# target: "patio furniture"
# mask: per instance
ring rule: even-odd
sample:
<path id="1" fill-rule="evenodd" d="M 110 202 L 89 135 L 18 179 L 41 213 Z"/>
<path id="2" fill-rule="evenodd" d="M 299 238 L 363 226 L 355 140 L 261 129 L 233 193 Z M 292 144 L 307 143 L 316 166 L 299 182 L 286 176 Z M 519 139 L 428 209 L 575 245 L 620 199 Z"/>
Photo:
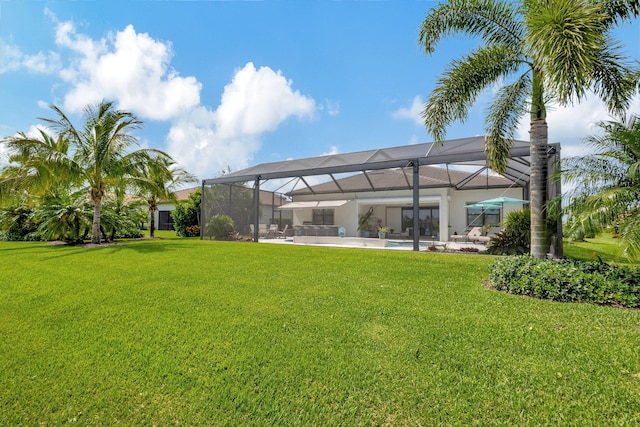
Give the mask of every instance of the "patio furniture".
<path id="1" fill-rule="evenodd" d="M 483 227 L 473 227 L 467 234 L 453 235 L 450 236 L 450 240 L 455 241 L 464 240 L 464 242 L 472 241 L 473 242 L 480 241 L 484 241 L 480 238 L 486 238 L 486 242 L 490 240 L 483 235 Z"/>
<path id="2" fill-rule="evenodd" d="M 280 238 L 280 237 L 284 238 L 286 237 L 286 233 L 288 228 L 288 224 L 285 224 L 285 226 L 283 230 L 278 230 L 276 233 L 277 237 Z"/>
<path id="3" fill-rule="evenodd" d="M 485 234 L 482 234 L 482 227 L 474 227 L 476 228 L 480 228 L 480 235 L 472 236 L 468 237 L 473 241 L 476 242 L 480 242 L 486 245 L 490 242 L 492 236 L 495 236 L 498 232 L 502 231 L 500 227 L 494 227 Z"/>
<path id="4" fill-rule="evenodd" d="M 278 225 L 276 224 L 271 224 L 268 229 L 266 236 L 268 238 L 275 238 L 278 232 Z"/>
<path id="5" fill-rule="evenodd" d="M 389 239 L 408 239 L 411 237 L 410 232 L 410 228 L 406 228 L 405 231 L 398 233 L 386 233 L 386 237 Z"/>
<path id="6" fill-rule="evenodd" d="M 267 234 L 267 228 L 266 224 L 259 224 L 258 233 L 259 237 L 265 237 Z M 249 224 L 250 229 L 250 233 L 253 237 L 254 231 L 254 224 Z"/>

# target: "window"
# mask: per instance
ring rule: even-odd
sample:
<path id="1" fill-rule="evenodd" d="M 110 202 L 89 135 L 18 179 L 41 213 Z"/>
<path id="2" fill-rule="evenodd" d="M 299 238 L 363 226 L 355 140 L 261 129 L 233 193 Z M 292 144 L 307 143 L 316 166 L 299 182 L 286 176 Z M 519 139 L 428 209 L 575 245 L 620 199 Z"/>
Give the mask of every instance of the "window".
<path id="1" fill-rule="evenodd" d="M 495 227 L 500 225 L 500 217 L 501 217 L 499 208 L 466 208 L 467 220 L 467 227 L 480 227 L 486 225 Z"/>
<path id="2" fill-rule="evenodd" d="M 419 225 L 420 231 L 419 235 L 428 237 L 439 236 L 439 207 L 420 207 L 419 212 Z M 405 230 L 413 227 L 413 208 L 402 208 L 402 229 Z"/>
<path id="3" fill-rule="evenodd" d="M 313 209 L 313 213 L 312 224 L 319 225 L 334 225 L 334 209 Z"/>
<path id="4" fill-rule="evenodd" d="M 171 215 L 170 216 L 170 211 L 158 211 L 158 220 L 157 229 L 160 230 L 173 230 L 173 219 Z"/>

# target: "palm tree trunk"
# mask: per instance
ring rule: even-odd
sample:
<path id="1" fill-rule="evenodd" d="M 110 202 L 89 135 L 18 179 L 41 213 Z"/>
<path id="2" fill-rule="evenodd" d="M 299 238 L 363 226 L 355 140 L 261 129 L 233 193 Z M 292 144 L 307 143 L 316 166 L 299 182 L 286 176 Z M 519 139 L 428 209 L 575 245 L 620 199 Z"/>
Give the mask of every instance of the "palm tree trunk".
<path id="1" fill-rule="evenodd" d="M 547 178 L 548 127 L 545 118 L 539 118 L 532 121 L 530 127 L 530 147 L 531 159 L 530 182 L 531 218 L 531 254 L 534 258 L 541 259 L 545 258 L 548 250 L 547 238 L 546 215 L 546 208 L 547 192 L 546 190 Z"/>
<path id="2" fill-rule="evenodd" d="M 102 201 L 101 197 L 97 197 L 93 199 L 94 203 L 93 225 L 92 234 L 92 238 L 91 242 L 94 244 L 100 244 L 100 233 L 101 211 L 101 201 Z"/>
<path id="3" fill-rule="evenodd" d="M 155 236 L 155 209 L 151 207 L 149 208 L 150 218 L 150 238 L 154 238 Z"/>

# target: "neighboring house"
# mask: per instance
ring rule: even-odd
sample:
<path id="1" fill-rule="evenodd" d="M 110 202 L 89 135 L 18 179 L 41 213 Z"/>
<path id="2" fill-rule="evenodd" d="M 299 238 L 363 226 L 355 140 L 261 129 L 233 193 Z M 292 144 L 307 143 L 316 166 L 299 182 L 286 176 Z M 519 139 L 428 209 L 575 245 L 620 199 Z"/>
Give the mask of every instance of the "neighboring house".
<path id="1" fill-rule="evenodd" d="M 173 230 L 173 219 L 170 214 L 175 208 L 175 203 L 167 201 L 158 202 L 158 208 L 155 214 L 155 222 L 157 230 Z M 175 191 L 177 201 L 180 202 L 188 199 L 189 195 L 201 188 L 199 186 Z"/>
<path id="2" fill-rule="evenodd" d="M 410 187 L 412 173 L 410 169 L 397 168 L 360 173 L 344 178 L 290 192 L 293 201 L 279 209 L 293 211 L 293 224 L 304 227 L 317 225 L 334 226 L 332 231 L 323 231 L 328 234 L 335 234 L 339 227 L 345 228 L 346 236 L 362 236 L 362 230 L 358 230 L 360 216 L 373 209 L 371 225 L 374 232 L 380 224 L 392 229 L 391 235 L 413 237 L 413 191 Z M 511 210 L 522 208 L 522 205 L 506 205 L 496 209 L 468 209 L 464 206 L 495 197 L 503 196 L 520 199 L 526 198 L 526 189 L 503 177 L 485 172 L 479 174 L 432 166 L 420 167 L 419 215 L 419 236 L 447 241 L 452 234 L 465 234 L 471 227 L 488 225 L 497 226 L 505 213 Z M 310 227 L 307 233 L 318 233 L 317 229 Z"/>
<path id="3" fill-rule="evenodd" d="M 264 190 L 260 190 L 260 196 L 261 212 L 260 223 L 269 224 L 273 221 L 271 220 L 287 222 L 291 223 L 292 216 L 291 212 L 279 211 L 276 208 L 289 202 L 289 200 L 280 194 Z M 175 209 L 175 203 L 166 201 L 158 204 L 158 209 L 155 214 L 155 223 L 158 230 L 173 230 L 173 220 L 170 213 Z M 175 191 L 177 202 L 187 200 L 190 194 L 200 189 L 200 186 L 181 190 Z"/>

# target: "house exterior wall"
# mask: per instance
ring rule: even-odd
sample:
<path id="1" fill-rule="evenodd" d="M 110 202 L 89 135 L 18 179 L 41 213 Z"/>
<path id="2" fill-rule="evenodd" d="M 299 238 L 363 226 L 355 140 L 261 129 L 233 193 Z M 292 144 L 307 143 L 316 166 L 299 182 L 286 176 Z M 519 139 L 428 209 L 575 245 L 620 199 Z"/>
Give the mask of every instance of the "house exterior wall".
<path id="1" fill-rule="evenodd" d="M 348 200 L 347 204 L 334 208 L 334 224 L 345 228 L 347 237 L 357 237 L 361 235 L 358 229 L 358 217 L 373 205 L 374 211 L 373 216 L 396 233 L 402 233 L 401 209 L 413 206 L 413 193 L 412 189 L 402 190 L 352 193 L 342 193 L 315 195 L 302 195 L 294 196 L 294 202 L 309 201 Z M 457 190 L 453 188 L 437 188 L 419 190 L 420 207 L 437 207 L 439 211 L 438 239 L 444 241 L 449 240 L 449 236 L 455 233 L 464 234 L 467 227 L 465 205 L 487 199 L 503 196 L 517 198 L 523 198 L 523 188 L 499 188 L 475 190 Z M 312 209 L 299 209 L 293 211 L 293 225 L 301 225 L 312 222 Z M 520 209 L 522 205 L 504 205 L 502 215 L 514 209 Z"/>
<path id="2" fill-rule="evenodd" d="M 500 188 L 496 189 L 468 190 L 450 190 L 451 199 L 449 203 L 450 217 L 450 228 L 447 234 L 451 235 L 455 233 L 460 234 L 465 234 L 465 230 L 467 226 L 466 221 L 466 212 L 465 205 L 485 200 L 502 196 L 523 199 L 523 188 L 512 188 L 508 189 Z M 513 205 L 507 204 L 503 206 L 501 214 L 503 218 L 505 214 L 513 210 L 521 209 L 523 205 Z"/>

